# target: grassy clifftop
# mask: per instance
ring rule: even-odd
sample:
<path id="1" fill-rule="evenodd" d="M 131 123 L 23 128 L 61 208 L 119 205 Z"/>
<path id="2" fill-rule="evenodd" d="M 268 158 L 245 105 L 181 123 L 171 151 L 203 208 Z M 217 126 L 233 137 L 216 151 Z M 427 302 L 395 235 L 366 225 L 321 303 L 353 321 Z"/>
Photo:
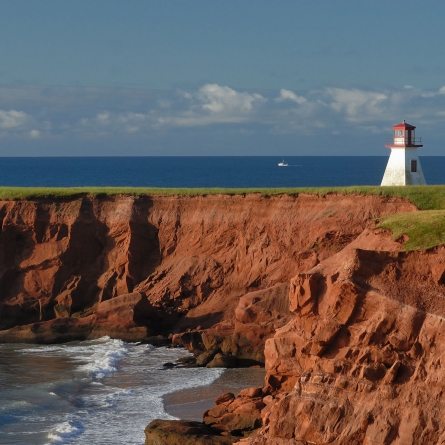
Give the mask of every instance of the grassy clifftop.
<path id="1" fill-rule="evenodd" d="M 84 195 L 115 195 L 119 194 L 130 195 L 169 195 L 178 194 L 182 195 L 237 194 L 259 193 L 266 196 L 283 194 L 296 195 L 303 193 L 322 195 L 334 194 L 357 194 L 391 196 L 405 198 L 409 200 L 422 210 L 445 210 L 445 186 L 417 186 L 395 187 L 365 186 L 339 187 L 305 188 L 209 188 L 155 188 L 133 187 L 74 187 L 60 188 L 38 187 L 0 187 L 0 199 L 12 200 L 46 198 L 55 198 L 72 197 Z"/>
<path id="2" fill-rule="evenodd" d="M 165 195 L 178 195 L 240 194 L 257 193 L 267 196 L 283 194 L 296 195 L 303 193 L 325 196 L 331 194 L 356 194 L 390 196 L 408 199 L 419 208 L 421 212 L 394 215 L 378 220 L 378 226 L 387 228 L 393 232 L 394 238 L 398 238 L 402 235 L 408 235 L 409 239 L 405 244 L 405 250 L 412 250 L 425 249 L 445 243 L 445 185 L 431 186 L 384 187 L 376 186 L 332 187 L 314 188 L 253 188 L 241 189 L 219 188 L 171 188 L 95 187 L 51 188 L 0 187 L 0 199 L 9 200 L 17 200 L 47 198 L 64 198 L 88 195 Z"/>
<path id="3" fill-rule="evenodd" d="M 420 212 L 397 214 L 383 218 L 379 221 L 377 227 L 383 227 L 392 230 L 393 238 L 397 239 L 403 235 L 407 235 L 408 239 L 404 244 L 404 250 L 424 250 L 438 245 L 445 244 L 445 210 L 428 210 Z"/>

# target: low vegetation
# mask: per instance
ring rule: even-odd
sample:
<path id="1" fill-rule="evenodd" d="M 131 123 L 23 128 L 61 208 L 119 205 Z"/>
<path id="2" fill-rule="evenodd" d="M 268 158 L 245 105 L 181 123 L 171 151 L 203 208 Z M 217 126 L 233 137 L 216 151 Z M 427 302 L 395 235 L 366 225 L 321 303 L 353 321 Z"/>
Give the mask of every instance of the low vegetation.
<path id="1" fill-rule="evenodd" d="M 322 195 L 337 194 L 357 194 L 391 196 L 405 198 L 411 201 L 421 210 L 438 210 L 445 209 L 445 186 L 417 186 L 395 187 L 365 186 L 341 187 L 301 188 L 155 188 L 133 187 L 73 187 L 61 188 L 39 187 L 0 187 L 0 199 L 13 200 L 41 198 L 56 198 L 73 197 L 87 195 L 160 195 L 172 195 L 176 194 L 185 195 L 228 194 L 230 195 L 254 193 L 259 193 L 265 196 L 269 196 L 282 194 L 297 195 L 303 193 Z"/>
<path id="2" fill-rule="evenodd" d="M 445 210 L 426 210 L 426 211 L 398 214 L 393 215 L 383 218 L 378 222 L 377 227 L 382 227 L 391 230 L 394 240 L 406 235 L 408 239 L 404 244 L 404 250 L 424 250 L 438 245 L 445 244 Z"/>
<path id="3" fill-rule="evenodd" d="M 26 187 L 0 187 L 0 199 L 9 200 L 15 200 L 45 198 L 70 198 L 91 195 L 95 196 L 104 195 L 193 195 L 224 194 L 232 195 L 239 194 L 259 193 L 264 196 L 270 196 L 282 194 L 295 195 L 303 193 L 324 196 L 331 194 L 349 194 L 378 195 L 390 197 L 398 197 L 407 199 L 417 206 L 422 212 L 395 215 L 381 219 L 378 227 L 384 227 L 392 231 L 396 239 L 403 235 L 408 235 L 409 239 L 404 246 L 406 250 L 424 249 L 445 243 L 445 186 L 439 185 L 437 186 L 417 186 L 395 187 L 365 186 L 308 188 L 250 188 L 246 189 L 224 188 L 154 188 L 132 187 L 83 187 L 61 188 Z"/>

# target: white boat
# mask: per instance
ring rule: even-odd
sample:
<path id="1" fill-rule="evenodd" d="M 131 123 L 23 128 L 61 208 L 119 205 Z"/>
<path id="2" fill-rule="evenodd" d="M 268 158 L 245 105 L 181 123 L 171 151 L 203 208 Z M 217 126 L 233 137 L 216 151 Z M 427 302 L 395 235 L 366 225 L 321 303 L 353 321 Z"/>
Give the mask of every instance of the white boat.
<path id="1" fill-rule="evenodd" d="M 283 161 L 279 163 L 278 162 L 278 166 L 288 166 L 288 163 L 284 161 L 284 158 Z"/>

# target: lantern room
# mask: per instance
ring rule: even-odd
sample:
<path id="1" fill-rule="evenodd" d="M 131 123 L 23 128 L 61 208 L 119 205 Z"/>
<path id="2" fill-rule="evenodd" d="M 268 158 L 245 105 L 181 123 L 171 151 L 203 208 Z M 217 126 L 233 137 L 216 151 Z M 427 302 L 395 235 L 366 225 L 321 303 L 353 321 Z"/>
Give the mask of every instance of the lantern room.
<path id="1" fill-rule="evenodd" d="M 394 134 L 392 138 L 387 138 L 385 147 L 390 148 L 401 148 L 412 147 L 414 148 L 423 147 L 422 142 L 420 137 L 416 139 L 415 132 L 416 127 L 406 123 L 404 119 L 403 123 L 393 126 Z"/>

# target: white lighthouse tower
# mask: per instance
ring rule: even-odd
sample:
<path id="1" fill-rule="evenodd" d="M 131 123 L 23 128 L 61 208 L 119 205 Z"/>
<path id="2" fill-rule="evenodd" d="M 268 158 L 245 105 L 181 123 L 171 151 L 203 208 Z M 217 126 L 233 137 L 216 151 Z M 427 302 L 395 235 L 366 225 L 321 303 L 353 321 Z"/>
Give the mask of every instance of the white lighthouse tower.
<path id="1" fill-rule="evenodd" d="M 381 184 L 382 186 L 426 185 L 425 180 L 417 153 L 417 148 L 423 147 L 421 139 L 415 137 L 415 127 L 406 123 L 404 119 L 403 123 L 393 126 L 394 134 L 393 138 L 387 138 L 386 147 L 392 149 Z"/>

